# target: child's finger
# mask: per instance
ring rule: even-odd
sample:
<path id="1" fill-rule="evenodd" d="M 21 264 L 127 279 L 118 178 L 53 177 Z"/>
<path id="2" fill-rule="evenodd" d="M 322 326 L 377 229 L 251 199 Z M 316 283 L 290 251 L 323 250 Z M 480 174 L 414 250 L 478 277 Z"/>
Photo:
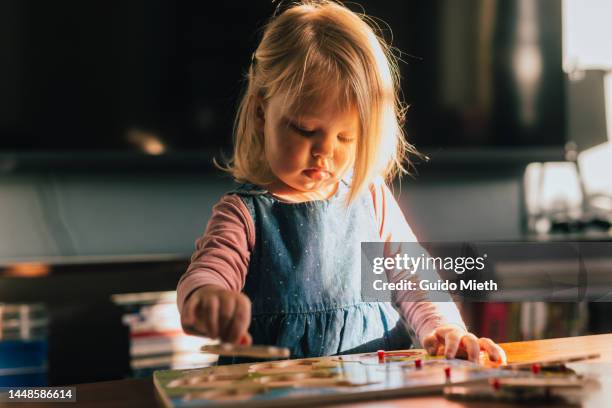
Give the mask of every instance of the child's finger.
<path id="1" fill-rule="evenodd" d="M 197 320 L 202 322 L 202 334 L 214 339 L 218 337 L 218 323 L 217 319 L 219 307 L 219 300 L 217 296 L 211 296 L 206 299 L 202 308 L 202 313 Z"/>
<path id="2" fill-rule="evenodd" d="M 234 310 L 234 315 L 231 323 L 228 329 L 227 336 L 227 341 L 232 343 L 237 342 L 247 333 L 251 318 L 251 314 L 250 301 L 244 295 L 236 297 L 236 306 Z"/>
<path id="3" fill-rule="evenodd" d="M 457 353 L 458 348 L 460 343 L 461 337 L 456 331 L 450 331 L 446 333 L 444 344 L 445 346 L 445 353 L 446 358 L 454 358 Z"/>
<path id="4" fill-rule="evenodd" d="M 184 309 L 182 314 L 181 312 L 181 324 L 183 329 L 187 334 L 198 335 L 202 335 L 206 332 L 206 328 L 201 318 L 202 302 L 200 299 L 192 299 L 184 305 Z"/>
<path id="5" fill-rule="evenodd" d="M 507 360 L 505 352 L 502 348 L 490 339 L 488 338 L 480 338 L 479 341 L 481 348 L 486 351 L 492 361 L 500 362 L 502 364 L 506 364 Z"/>
<path id="6" fill-rule="evenodd" d="M 423 341 L 423 346 L 429 355 L 437 355 L 440 344 L 435 334 L 431 334 L 426 337 Z"/>
<path id="7" fill-rule="evenodd" d="M 451 326 L 445 325 L 447 326 L 442 326 L 438 327 L 435 331 L 435 335 L 436 335 L 439 342 L 444 343 L 445 340 L 448 333 L 457 330 L 457 328 L 453 326 Z"/>
<path id="8" fill-rule="evenodd" d="M 461 338 L 461 343 L 463 347 L 467 353 L 468 360 L 475 362 L 479 362 L 480 347 L 479 340 L 475 335 L 471 333 L 467 333 Z"/>
<path id="9" fill-rule="evenodd" d="M 252 337 L 248 332 L 244 334 L 240 340 L 239 344 L 241 345 L 248 346 L 252 345 Z"/>
<path id="10" fill-rule="evenodd" d="M 224 341 L 228 341 L 228 335 L 232 322 L 236 306 L 236 302 L 235 297 L 231 296 L 224 296 L 219 298 L 221 301 L 219 307 L 218 317 L 219 337 Z"/>
<path id="11" fill-rule="evenodd" d="M 191 318 L 189 311 L 184 308 L 184 312 L 181 315 L 181 325 L 183 329 L 184 332 L 191 335 L 198 334 L 197 330 L 194 323 L 195 320 Z"/>
<path id="12" fill-rule="evenodd" d="M 480 337 L 479 342 L 481 349 L 485 351 L 488 355 L 490 360 L 495 361 L 499 361 L 500 357 L 500 356 L 497 350 L 496 350 L 492 347 L 495 343 L 491 340 L 487 338 L 481 338 Z"/>
<path id="13" fill-rule="evenodd" d="M 191 302 L 186 302 L 184 305 L 182 310 L 180 314 L 181 322 L 181 324 L 183 328 L 186 332 L 192 329 L 191 327 L 193 323 L 194 320 L 192 316 L 193 314 L 193 306 L 192 308 Z"/>

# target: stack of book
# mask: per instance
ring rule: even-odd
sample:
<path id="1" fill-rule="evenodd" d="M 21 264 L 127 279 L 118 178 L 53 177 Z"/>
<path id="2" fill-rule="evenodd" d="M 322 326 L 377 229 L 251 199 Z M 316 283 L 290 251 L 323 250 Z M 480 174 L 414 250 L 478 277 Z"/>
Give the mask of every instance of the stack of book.
<path id="1" fill-rule="evenodd" d="M 12 304 L 0 303 L 0 387 L 29 386 L 46 386 L 48 382 L 48 335 L 47 331 L 49 322 L 46 306 L 40 303 L 23 304 Z"/>
<path id="2" fill-rule="evenodd" d="M 151 375 L 153 371 L 161 369 L 182 369 L 208 366 L 217 362 L 217 355 L 201 353 L 200 348 L 204 345 L 214 343 L 210 339 L 185 334 L 181 328 L 180 317 L 176 304 L 176 292 L 150 292 L 148 293 L 118 294 L 112 296 L 113 302 L 124 309 L 123 322 L 129 328 L 130 350 L 130 364 L 133 377 L 143 377 Z"/>

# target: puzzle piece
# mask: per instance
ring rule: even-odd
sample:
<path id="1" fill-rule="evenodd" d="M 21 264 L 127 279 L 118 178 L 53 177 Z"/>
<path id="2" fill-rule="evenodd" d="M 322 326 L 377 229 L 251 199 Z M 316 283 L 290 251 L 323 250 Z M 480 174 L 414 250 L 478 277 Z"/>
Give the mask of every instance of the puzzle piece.
<path id="1" fill-rule="evenodd" d="M 214 345 L 205 345 L 201 347 L 201 351 L 205 353 L 215 354 L 224 356 L 241 357 L 263 358 L 267 359 L 282 358 L 290 358 L 290 350 L 286 348 L 271 346 L 251 345 L 253 346 L 237 345 L 229 343 L 222 343 Z"/>
<path id="2" fill-rule="evenodd" d="M 555 376 L 536 376 L 510 377 L 501 379 L 495 378 L 486 383 L 480 383 L 461 386 L 446 387 L 444 391 L 445 398 L 456 400 L 468 400 L 525 403 L 538 403 L 572 405 L 578 405 L 591 382 L 575 375 L 557 375 Z"/>

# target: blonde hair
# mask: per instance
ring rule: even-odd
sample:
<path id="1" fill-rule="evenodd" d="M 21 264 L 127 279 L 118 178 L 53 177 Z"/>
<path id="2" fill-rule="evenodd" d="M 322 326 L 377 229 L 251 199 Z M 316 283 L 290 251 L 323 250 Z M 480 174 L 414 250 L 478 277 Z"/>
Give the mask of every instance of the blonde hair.
<path id="1" fill-rule="evenodd" d="M 406 173 L 403 163 L 409 153 L 417 151 L 405 141 L 402 127 L 405 110 L 398 95 L 399 75 L 396 59 L 390 48 L 376 32 L 380 31 L 376 24 L 364 14 L 356 14 L 341 4 L 331 1 L 302 1 L 293 5 L 271 20 L 265 27 L 262 39 L 254 54 L 252 63 L 248 70 L 246 90 L 239 105 L 234 125 L 234 154 L 225 170 L 229 172 L 238 180 L 264 185 L 272 182 L 272 174 L 265 159 L 263 135 L 259 134 L 255 125 L 258 100 L 267 100 L 280 92 L 287 96 L 286 105 L 293 109 L 305 102 L 331 96 L 329 90 L 334 88 L 338 103 L 344 106 L 354 106 L 359 114 L 360 130 L 358 137 L 352 178 L 347 203 L 351 202 L 363 188 L 380 176 L 389 181 L 397 174 Z"/>

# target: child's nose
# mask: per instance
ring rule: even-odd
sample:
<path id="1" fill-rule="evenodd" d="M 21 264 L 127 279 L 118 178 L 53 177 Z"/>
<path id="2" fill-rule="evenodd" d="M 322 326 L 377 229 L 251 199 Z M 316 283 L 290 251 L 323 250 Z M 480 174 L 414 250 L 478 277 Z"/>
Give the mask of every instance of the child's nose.
<path id="1" fill-rule="evenodd" d="M 334 137 L 323 135 L 316 140 L 314 144 L 312 149 L 313 153 L 312 153 L 314 157 L 322 157 L 327 158 L 333 156 L 334 148 L 335 148 L 334 143 Z"/>

